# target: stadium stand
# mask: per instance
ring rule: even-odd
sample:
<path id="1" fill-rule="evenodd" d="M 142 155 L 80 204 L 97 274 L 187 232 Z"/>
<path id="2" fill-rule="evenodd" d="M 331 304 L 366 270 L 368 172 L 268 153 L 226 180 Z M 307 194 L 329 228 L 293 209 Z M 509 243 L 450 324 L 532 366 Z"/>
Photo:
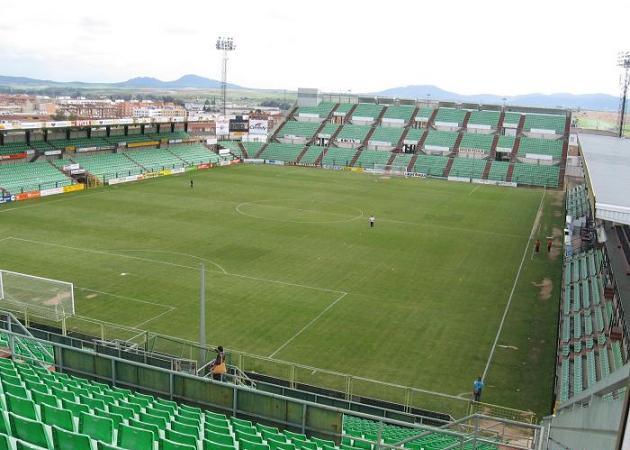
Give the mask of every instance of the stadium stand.
<path id="1" fill-rule="evenodd" d="M 420 173 L 424 173 L 428 175 L 442 177 L 449 158 L 447 157 L 441 156 L 419 155 L 416 160 L 414 166 L 414 171 Z"/>
<path id="2" fill-rule="evenodd" d="M 322 165 L 327 165 L 348 166 L 356 153 L 356 150 L 352 149 L 330 147 L 327 152 L 322 161 Z"/>
<path id="3" fill-rule="evenodd" d="M 365 139 L 371 128 L 370 126 L 362 125 L 345 124 L 337 136 L 337 141 L 344 142 L 344 141 L 361 142 Z"/>
<path id="4" fill-rule="evenodd" d="M 497 129 L 500 116 L 500 112 L 496 111 L 472 111 L 467 125 L 481 125 L 488 126 L 493 130 Z"/>
<path id="5" fill-rule="evenodd" d="M 506 181 L 507 175 L 509 164 L 508 162 L 498 161 L 492 161 L 492 163 L 488 175 L 487 179 L 497 181 Z"/>
<path id="6" fill-rule="evenodd" d="M 78 148 L 103 148 L 112 147 L 112 144 L 106 140 L 102 138 L 73 138 L 75 139 L 70 139 L 52 140 L 48 141 L 49 146 L 55 149 Z"/>
<path id="7" fill-rule="evenodd" d="M 314 164 L 323 151 L 324 151 L 325 147 L 313 145 L 314 146 L 309 146 L 306 152 L 298 162 L 301 164 L 305 164 L 310 165 Z"/>
<path id="8" fill-rule="evenodd" d="M 563 135 L 564 133 L 567 117 L 559 115 L 535 114 L 526 114 L 525 117 L 524 131 L 531 131 L 532 129 L 547 130 L 553 130 L 558 135 Z"/>
<path id="9" fill-rule="evenodd" d="M 586 194 L 585 185 L 578 185 L 568 190 L 567 189 L 566 200 L 566 206 L 567 214 L 574 218 L 578 218 L 586 216 L 589 208 Z"/>
<path id="10" fill-rule="evenodd" d="M 395 158 L 391 165 L 395 167 L 402 167 L 407 168 L 411 160 L 412 156 L 411 154 L 404 154 L 400 153 L 402 154 L 396 154 Z"/>
<path id="11" fill-rule="evenodd" d="M 166 149 L 155 149 L 151 150 L 139 150 L 126 152 L 126 154 L 129 158 L 148 171 L 158 171 L 164 169 L 179 167 L 184 166 L 184 161 Z"/>
<path id="12" fill-rule="evenodd" d="M 551 187 L 558 187 L 559 183 L 559 166 L 555 165 L 539 165 L 519 163 L 515 163 L 512 181 L 521 184 Z"/>
<path id="13" fill-rule="evenodd" d="M 6 143 L 0 147 L 0 155 L 13 155 L 23 153 L 34 147 L 25 143 Z"/>
<path id="14" fill-rule="evenodd" d="M 446 148 L 452 150 L 458 137 L 458 133 L 454 132 L 446 131 L 429 130 L 428 135 L 424 143 L 425 147 L 429 146 L 442 148 Z"/>
<path id="15" fill-rule="evenodd" d="M 123 153 L 100 153 L 93 155 L 78 155 L 72 158 L 74 162 L 78 163 L 85 170 L 92 175 L 100 178 L 104 176 L 114 178 L 125 176 L 137 175 L 142 173 L 143 169 Z"/>
<path id="16" fill-rule="evenodd" d="M 291 121 L 287 121 L 277 134 L 277 137 L 303 137 L 309 139 L 314 136 L 320 125 L 320 122 L 307 122 Z"/>
<path id="17" fill-rule="evenodd" d="M 481 179 L 484 170 L 486 165 L 486 161 L 478 158 L 471 158 L 455 157 L 453 160 L 453 164 L 449 173 L 449 176 L 466 177 L 478 179 Z"/>
<path id="18" fill-rule="evenodd" d="M 51 188 L 61 187 L 73 184 L 73 181 L 54 166 L 46 161 L 37 161 L 32 163 L 26 162 L 21 162 L 17 163 L 0 165 L 0 187 L 10 193 L 13 194 Z"/>
<path id="19" fill-rule="evenodd" d="M 320 102 L 317 106 L 307 107 L 299 107 L 297 114 L 299 116 L 315 116 L 323 119 L 327 117 L 335 106 L 335 103 L 329 102 Z"/>
<path id="20" fill-rule="evenodd" d="M 369 103 L 359 103 L 354 111 L 352 117 L 354 121 L 358 118 L 366 118 L 374 120 L 379 116 L 382 111 L 384 107 L 381 105 Z"/>
<path id="21" fill-rule="evenodd" d="M 373 168 L 375 164 L 379 165 L 383 165 L 387 163 L 392 153 L 385 151 L 379 151 L 365 150 L 360 153 L 358 158 L 355 162 L 354 166 L 357 166 L 367 168 Z"/>
<path id="22" fill-rule="evenodd" d="M 464 119 L 466 115 L 467 111 L 461 109 L 449 108 L 440 107 L 435 118 L 435 123 L 442 123 L 455 124 L 458 126 L 462 126 Z"/>
<path id="23" fill-rule="evenodd" d="M 258 142 L 243 142 L 242 144 L 246 150 L 249 155 L 250 158 L 253 158 L 260 150 L 263 146 L 265 144 Z"/>
<path id="24" fill-rule="evenodd" d="M 413 106 L 405 105 L 401 105 L 397 106 L 396 105 L 392 106 L 389 106 L 383 115 L 383 119 L 398 119 L 402 120 L 406 123 L 411 119 L 413 112 L 415 108 Z"/>
<path id="25" fill-rule="evenodd" d="M 513 112 L 505 112 L 504 123 L 505 124 L 519 124 L 521 117 L 521 113 Z"/>
<path id="26" fill-rule="evenodd" d="M 406 137 L 405 138 L 406 141 L 412 141 L 417 143 L 420 139 L 425 131 L 425 129 L 423 128 L 410 128 L 407 133 Z"/>
<path id="27" fill-rule="evenodd" d="M 465 133 L 460 144 L 460 153 L 462 150 L 479 151 L 484 153 L 488 153 L 490 152 L 494 136 L 489 134 L 485 134 Z"/>
<path id="28" fill-rule="evenodd" d="M 239 157 L 244 156 L 242 151 L 238 143 L 234 141 L 219 141 L 218 144 L 222 147 L 229 150 L 231 153 Z"/>
<path id="29" fill-rule="evenodd" d="M 522 137 L 520 141 L 520 146 L 518 152 L 518 156 L 524 156 L 528 153 L 547 155 L 551 156 L 555 159 L 559 159 L 562 155 L 562 141 L 560 140 L 541 139 L 525 137 Z"/>
<path id="30" fill-rule="evenodd" d="M 370 144 L 383 143 L 390 146 L 394 147 L 398 142 L 403 132 L 403 128 L 395 127 L 376 127 L 373 133 L 370 137 L 369 142 Z"/>
<path id="31" fill-rule="evenodd" d="M 217 163 L 219 160 L 219 156 L 200 144 L 191 144 L 189 145 L 175 145 L 168 148 L 170 152 L 188 164 Z"/>
<path id="32" fill-rule="evenodd" d="M 269 143 L 263 152 L 261 153 L 260 157 L 264 159 L 271 160 L 277 160 L 287 162 L 294 162 L 303 149 L 304 145 L 289 144 L 275 143 Z"/>

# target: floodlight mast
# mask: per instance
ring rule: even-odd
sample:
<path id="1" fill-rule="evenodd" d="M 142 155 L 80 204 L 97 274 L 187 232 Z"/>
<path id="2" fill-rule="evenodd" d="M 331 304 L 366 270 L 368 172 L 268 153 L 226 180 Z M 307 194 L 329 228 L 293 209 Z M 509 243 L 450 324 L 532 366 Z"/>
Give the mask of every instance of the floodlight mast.
<path id="1" fill-rule="evenodd" d="M 221 86 L 223 106 L 223 115 L 226 116 L 226 104 L 227 82 L 227 72 L 228 52 L 236 50 L 236 46 L 232 37 L 228 37 L 218 36 L 216 43 L 216 49 L 223 52 L 222 65 L 222 77 Z"/>
<path id="2" fill-rule="evenodd" d="M 630 84 L 630 51 L 625 51 L 618 54 L 617 66 L 623 69 L 620 80 L 621 87 L 621 91 L 619 111 L 619 137 L 623 137 L 624 124 L 625 120 L 626 109 L 628 88 Z"/>

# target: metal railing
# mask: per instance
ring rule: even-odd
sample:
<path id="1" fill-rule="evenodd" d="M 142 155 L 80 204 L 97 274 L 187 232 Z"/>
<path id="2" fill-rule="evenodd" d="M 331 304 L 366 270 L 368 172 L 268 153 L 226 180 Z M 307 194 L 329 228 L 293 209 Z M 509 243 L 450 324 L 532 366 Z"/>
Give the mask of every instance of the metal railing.
<path id="1" fill-rule="evenodd" d="M 302 433 L 324 435 L 339 442 L 343 435 L 341 425 L 345 415 L 374 421 L 380 425 L 381 432 L 377 441 L 354 437 L 353 439 L 373 444 L 378 448 L 404 450 L 400 445 L 382 442 L 381 438 L 384 426 L 395 426 L 418 431 L 417 436 L 436 434 L 453 440 L 452 448 L 463 448 L 469 444 L 479 444 L 500 445 L 504 448 L 541 450 L 542 427 L 479 414 L 470 415 L 457 422 L 438 427 L 385 418 L 337 407 L 284 396 L 271 392 L 266 392 L 247 386 L 205 379 L 192 375 L 119 358 L 109 355 L 96 355 L 91 351 L 16 333 L 6 330 L 10 339 L 20 338 L 30 341 L 32 345 L 48 345 L 54 349 L 55 359 L 53 364 L 57 372 L 86 377 L 115 386 L 119 386 L 233 415 L 274 424 L 283 428 L 298 430 Z M 519 431 L 523 437 L 516 439 L 497 431 L 498 426 Z M 33 362 L 37 360 L 29 355 L 11 355 L 15 359 Z M 278 407 L 282 410 L 280 416 L 274 414 Z M 197 391 L 201 396 L 190 395 Z"/>

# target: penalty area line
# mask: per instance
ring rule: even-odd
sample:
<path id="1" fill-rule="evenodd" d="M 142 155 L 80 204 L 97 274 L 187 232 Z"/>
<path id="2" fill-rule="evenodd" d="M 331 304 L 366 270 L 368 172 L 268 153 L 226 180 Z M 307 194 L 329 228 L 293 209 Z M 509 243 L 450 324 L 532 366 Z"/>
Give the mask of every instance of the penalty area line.
<path id="1" fill-rule="evenodd" d="M 267 357 L 272 358 L 278 353 L 282 350 L 301 334 L 309 328 L 316 322 L 328 311 L 344 298 L 349 293 L 344 292 L 314 318 L 309 322 L 301 329 L 286 341 L 272 353 Z"/>

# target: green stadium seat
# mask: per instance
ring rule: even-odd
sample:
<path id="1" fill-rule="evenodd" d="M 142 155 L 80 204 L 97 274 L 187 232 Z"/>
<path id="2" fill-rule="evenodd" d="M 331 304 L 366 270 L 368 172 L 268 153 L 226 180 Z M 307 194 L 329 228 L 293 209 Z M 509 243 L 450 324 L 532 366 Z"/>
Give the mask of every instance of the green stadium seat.
<path id="1" fill-rule="evenodd" d="M 72 412 L 74 416 L 78 417 L 83 412 L 89 412 L 90 408 L 86 405 L 78 403 L 73 401 L 62 399 L 62 406 L 63 408 Z"/>
<path id="2" fill-rule="evenodd" d="M 159 450 L 195 450 L 197 449 L 196 445 L 191 445 L 175 442 L 167 439 L 163 439 L 159 441 Z"/>
<path id="3" fill-rule="evenodd" d="M 117 405 L 109 405 L 108 407 L 108 411 L 115 414 L 119 415 L 123 417 L 123 419 L 128 419 L 134 417 L 134 411 L 133 409 Z"/>
<path id="4" fill-rule="evenodd" d="M 188 434 L 180 433 L 171 429 L 164 429 L 165 437 L 170 441 L 185 445 L 190 445 L 197 446 L 198 438 L 194 436 Z"/>
<path id="5" fill-rule="evenodd" d="M 24 386 L 11 383 L 4 381 L 2 383 L 2 387 L 5 394 L 10 394 L 16 397 L 21 398 L 28 398 L 27 390 Z"/>
<path id="6" fill-rule="evenodd" d="M 124 421 L 124 417 L 122 415 L 111 412 L 106 411 L 96 408 L 93 411 L 94 415 L 98 416 L 99 417 L 107 418 L 112 420 L 114 425 L 114 428 L 117 428 Z"/>
<path id="7" fill-rule="evenodd" d="M 100 450 L 127 450 L 118 446 L 104 443 L 100 441 L 98 441 L 97 444 L 97 449 Z"/>
<path id="8" fill-rule="evenodd" d="M 46 432 L 44 425 L 38 421 L 25 418 L 10 412 L 9 415 L 9 419 L 11 430 L 13 431 L 12 435 L 16 438 L 47 449 L 53 449 L 53 446 Z"/>
<path id="9" fill-rule="evenodd" d="M 211 431 L 221 434 L 224 434 L 229 433 L 229 429 L 228 425 L 216 425 L 215 423 L 206 421 L 205 425 L 205 429 Z"/>
<path id="10" fill-rule="evenodd" d="M 282 440 L 283 441 L 270 438 L 269 437 L 266 441 L 269 446 L 271 450 L 295 450 L 296 446 L 291 443 L 287 443 L 286 441 Z"/>
<path id="11" fill-rule="evenodd" d="M 160 429 L 165 429 L 167 424 L 167 419 L 161 417 L 146 413 L 139 413 L 139 420 L 147 424 L 151 424 L 156 426 Z"/>
<path id="12" fill-rule="evenodd" d="M 205 438 L 213 442 L 228 445 L 234 445 L 234 440 L 232 436 L 228 434 L 223 434 L 215 432 L 211 430 L 205 429 Z"/>
<path id="13" fill-rule="evenodd" d="M 45 404 L 40 405 L 41 419 L 43 423 L 51 426 L 55 425 L 63 429 L 70 431 L 75 431 L 73 416 L 70 411 Z"/>
<path id="14" fill-rule="evenodd" d="M 84 434 L 76 433 L 53 425 L 52 430 L 52 438 L 55 450 L 91 450 L 90 437 Z"/>
<path id="15" fill-rule="evenodd" d="M 244 439 L 240 440 L 239 441 L 239 450 L 270 450 L 269 446 L 260 442 L 255 442 Z"/>
<path id="16" fill-rule="evenodd" d="M 160 427 L 153 424 L 146 423 L 142 421 L 134 419 L 128 419 L 128 425 L 136 428 L 144 430 L 149 431 L 153 434 L 153 440 L 158 440 L 159 436 Z"/>
<path id="17" fill-rule="evenodd" d="M 35 420 L 39 420 L 36 410 L 34 402 L 25 398 L 19 397 L 14 395 L 10 393 L 5 393 L 5 399 L 8 410 L 22 417 L 31 419 Z"/>
<path id="18" fill-rule="evenodd" d="M 189 435 L 197 437 L 199 436 L 199 429 L 196 427 L 184 424 L 179 423 L 175 421 L 170 424 L 172 430 L 176 431 L 180 433 Z"/>
<path id="19" fill-rule="evenodd" d="M 43 450 L 46 448 L 37 445 L 31 444 L 27 442 L 20 440 L 16 440 L 15 443 L 15 449 L 18 450 Z"/>
<path id="20" fill-rule="evenodd" d="M 105 442 L 106 443 L 113 443 L 113 439 L 114 421 L 110 418 L 97 416 L 89 413 L 84 412 L 79 415 L 79 427 L 78 431 L 89 436 L 93 439 Z"/>
<path id="21" fill-rule="evenodd" d="M 128 425 L 122 424 L 118 429 L 117 445 L 122 448 L 130 450 L 153 450 L 154 432 Z"/>
<path id="22" fill-rule="evenodd" d="M 0 450 L 12 450 L 12 447 L 10 441 L 9 436 L 5 434 L 0 434 Z"/>

